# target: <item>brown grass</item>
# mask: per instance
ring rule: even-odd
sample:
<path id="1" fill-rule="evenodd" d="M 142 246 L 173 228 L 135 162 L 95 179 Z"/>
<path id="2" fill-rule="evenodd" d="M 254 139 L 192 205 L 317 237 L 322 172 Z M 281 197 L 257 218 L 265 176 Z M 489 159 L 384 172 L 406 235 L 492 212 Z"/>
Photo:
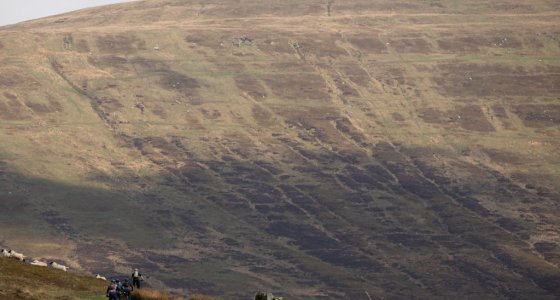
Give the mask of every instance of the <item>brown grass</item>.
<path id="1" fill-rule="evenodd" d="M 186 300 L 182 297 L 177 297 L 169 295 L 168 293 L 156 290 L 143 288 L 145 289 L 134 290 L 131 296 L 132 300 Z"/>
<path id="2" fill-rule="evenodd" d="M 160 291 L 151 289 L 144 288 L 139 290 L 134 291 L 131 296 L 132 300 L 185 300 L 185 297 L 175 296 L 171 295 L 165 292 Z M 188 300 L 213 300 L 213 298 L 202 295 L 196 294 L 189 297 Z"/>
<path id="3" fill-rule="evenodd" d="M 193 294 L 195 295 L 190 296 L 188 300 L 213 300 L 215 299 L 208 296 L 197 294 Z"/>

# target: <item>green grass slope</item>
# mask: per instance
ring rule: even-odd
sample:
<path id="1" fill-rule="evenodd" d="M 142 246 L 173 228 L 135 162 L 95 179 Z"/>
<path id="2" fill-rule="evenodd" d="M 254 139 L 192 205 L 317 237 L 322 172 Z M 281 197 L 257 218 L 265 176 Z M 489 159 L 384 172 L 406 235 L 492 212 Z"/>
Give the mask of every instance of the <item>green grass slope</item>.
<path id="1" fill-rule="evenodd" d="M 35 299 L 39 300 L 48 299 L 82 299 L 99 300 L 106 299 L 105 294 L 107 283 L 89 276 L 82 276 L 71 273 L 64 272 L 50 268 L 33 266 L 11 259 L 0 258 L 0 299 L 12 300 L 23 299 Z"/>
<path id="2" fill-rule="evenodd" d="M 186 1 L 154 0 L 90 9 L 0 28 L 0 243 L 35 257 L 61 260 L 74 268 L 102 274 L 125 274 L 140 266 L 152 286 L 231 299 L 243 298 L 258 290 L 268 290 L 293 299 L 358 299 L 367 295 L 391 298 L 529 298 L 552 299 L 560 297 L 560 209 L 558 205 L 560 172 L 560 55 L 559 6 L 555 1 L 541 0 L 522 4 L 510 0 L 350 1 Z"/>

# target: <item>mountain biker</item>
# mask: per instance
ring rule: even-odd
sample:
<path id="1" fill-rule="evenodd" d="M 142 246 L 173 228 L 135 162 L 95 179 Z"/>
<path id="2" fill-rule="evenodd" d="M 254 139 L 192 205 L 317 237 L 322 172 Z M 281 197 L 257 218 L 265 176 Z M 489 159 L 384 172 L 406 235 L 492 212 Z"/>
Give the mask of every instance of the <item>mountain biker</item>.
<path id="1" fill-rule="evenodd" d="M 116 279 L 117 287 L 117 295 L 119 300 L 122 298 L 123 286 L 122 282 L 118 279 Z"/>
<path id="2" fill-rule="evenodd" d="M 107 290 L 106 294 L 109 299 L 110 300 L 119 300 L 119 298 L 117 290 L 117 284 L 115 280 L 111 280 L 111 282 L 108 287 Z"/>
<path id="3" fill-rule="evenodd" d="M 131 300 L 131 293 L 133 290 L 133 286 L 130 284 L 128 279 L 125 279 L 124 283 L 122 285 L 122 296 L 123 296 L 121 300 Z"/>

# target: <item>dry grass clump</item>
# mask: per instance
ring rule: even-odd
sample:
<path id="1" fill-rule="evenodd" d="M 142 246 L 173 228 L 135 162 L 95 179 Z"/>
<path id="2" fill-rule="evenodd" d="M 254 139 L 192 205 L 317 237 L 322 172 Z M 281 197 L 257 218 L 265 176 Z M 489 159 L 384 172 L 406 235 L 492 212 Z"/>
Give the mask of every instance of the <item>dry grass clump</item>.
<path id="1" fill-rule="evenodd" d="M 188 300 L 213 300 L 215 299 L 204 295 L 196 294 L 192 295 L 191 295 Z"/>
<path id="2" fill-rule="evenodd" d="M 144 289 L 139 289 L 132 292 L 131 297 L 132 300 L 186 300 L 182 297 L 178 297 L 169 295 L 168 293 L 152 289 L 142 288 Z"/>
<path id="3" fill-rule="evenodd" d="M 152 289 L 143 288 L 143 289 L 136 290 L 132 292 L 131 297 L 132 300 L 185 300 L 185 298 L 178 296 L 173 296 L 168 294 L 168 293 Z M 214 300 L 213 298 L 202 295 L 196 294 L 189 297 L 188 300 Z"/>

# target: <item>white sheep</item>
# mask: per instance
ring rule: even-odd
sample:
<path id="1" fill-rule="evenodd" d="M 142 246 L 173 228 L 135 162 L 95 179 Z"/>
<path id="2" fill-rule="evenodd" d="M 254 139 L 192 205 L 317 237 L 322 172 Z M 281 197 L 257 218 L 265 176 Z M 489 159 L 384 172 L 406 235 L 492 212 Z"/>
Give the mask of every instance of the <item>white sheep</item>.
<path id="1" fill-rule="evenodd" d="M 2 253 L 2 257 L 6 257 L 7 258 L 11 257 L 10 253 L 6 249 L 2 249 L 1 251 Z"/>
<path id="2" fill-rule="evenodd" d="M 69 268 L 69 267 L 59 264 L 55 262 L 49 262 L 49 266 L 51 266 L 53 268 L 64 271 L 65 273 Z"/>
<path id="3" fill-rule="evenodd" d="M 25 256 L 21 253 L 16 252 L 12 250 L 9 250 L 8 252 L 10 255 L 10 257 L 17 259 L 21 261 L 25 261 Z"/>
<path id="4" fill-rule="evenodd" d="M 101 279 L 102 280 L 107 281 L 106 277 L 100 276 L 98 273 L 95 278 L 97 279 Z"/>
<path id="5" fill-rule="evenodd" d="M 30 264 L 36 266 L 38 266 L 47 267 L 47 263 L 37 260 L 33 260 Z"/>

